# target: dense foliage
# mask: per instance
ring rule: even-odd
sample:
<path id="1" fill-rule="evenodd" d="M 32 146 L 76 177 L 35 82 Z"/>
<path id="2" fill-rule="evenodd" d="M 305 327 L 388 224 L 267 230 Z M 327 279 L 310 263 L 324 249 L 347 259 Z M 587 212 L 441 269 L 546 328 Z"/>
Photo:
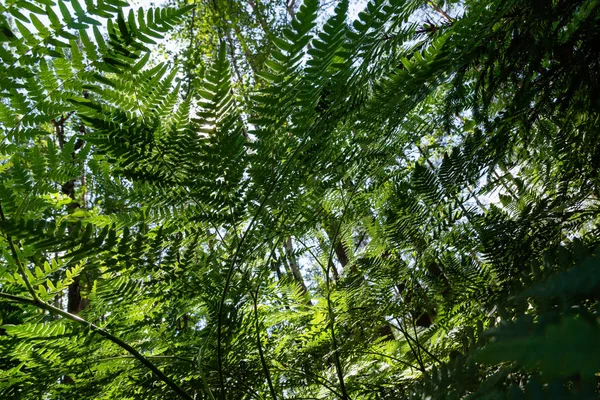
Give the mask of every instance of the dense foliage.
<path id="1" fill-rule="evenodd" d="M 600 200 L 600 3 L 596 0 L 370 0 L 354 21 L 348 16 L 355 3 L 343 0 L 328 8 L 314 0 L 281 2 L 211 0 L 138 10 L 121 0 L 7 0 L 0 4 L 0 398 L 12 399 L 540 399 L 597 398 L 600 391 Z M 166 34 L 179 46 L 156 47 Z"/>

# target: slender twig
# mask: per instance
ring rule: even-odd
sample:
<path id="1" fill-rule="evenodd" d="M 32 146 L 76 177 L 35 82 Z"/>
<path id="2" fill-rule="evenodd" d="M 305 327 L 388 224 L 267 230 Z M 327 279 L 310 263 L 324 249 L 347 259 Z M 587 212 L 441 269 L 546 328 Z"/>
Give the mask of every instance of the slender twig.
<path id="1" fill-rule="evenodd" d="M 350 204 L 357 192 L 358 185 L 354 185 L 351 189 L 343 209 L 338 223 L 332 238 L 332 245 L 329 251 L 326 275 L 325 273 L 326 281 L 327 295 L 326 297 L 330 322 L 330 327 L 332 342 L 334 360 L 337 374 L 340 385 L 340 389 L 344 400 L 350 399 L 346 390 L 341 362 L 339 356 L 339 350 L 337 346 L 337 341 L 335 333 L 335 315 L 331 299 L 331 295 L 332 291 L 330 286 L 331 282 L 329 270 L 333 263 L 334 243 L 336 243 L 339 237 L 343 220 L 350 206 Z M 367 168 L 363 168 L 358 177 L 358 181 L 362 180 L 363 176 L 366 174 Z"/>
<path id="2" fill-rule="evenodd" d="M 248 4 L 249 4 L 256 15 L 260 25 L 267 38 L 270 40 L 272 35 L 260 10 L 257 3 L 253 0 L 248 0 Z"/>
<path id="3" fill-rule="evenodd" d="M 422 373 L 426 373 L 426 369 L 418 351 L 413 347 L 413 345 L 409 339 L 411 337 L 407 333 L 405 329 L 400 326 L 401 324 L 399 320 L 397 319 L 399 326 L 395 327 L 405 336 L 407 342 L 419 365 L 419 369 Z"/>
<path id="4" fill-rule="evenodd" d="M 418 346 L 428 355 L 435 361 L 441 365 L 442 361 L 431 353 L 427 348 L 423 346 L 416 340 L 403 328 L 399 326 L 391 324 L 393 326 L 397 329 L 407 338 L 407 342 L 411 340 Z M 396 319 L 400 325 L 400 321 L 396 318 Z"/>
<path id="5" fill-rule="evenodd" d="M 416 344 L 420 359 L 422 360 L 422 355 L 420 349 L 424 347 L 420 344 L 418 337 L 418 334 L 416 328 L 416 326 L 414 318 L 412 318 L 411 319 L 411 324 L 413 328 L 414 335 L 414 340 Z M 412 317 L 412 313 L 411 316 Z"/>
<path id="6" fill-rule="evenodd" d="M 315 374 L 308 371 L 299 370 L 294 368 L 288 367 L 283 364 L 280 364 L 285 368 L 277 368 L 281 371 L 290 371 L 306 377 L 312 377 L 316 379 L 322 385 L 332 393 L 341 399 L 343 399 L 343 395 L 334 388 L 334 384 L 332 382 L 325 378 Z"/>
<path id="7" fill-rule="evenodd" d="M 420 370 L 420 368 L 410 363 L 393 356 L 377 352 L 369 351 L 358 351 L 359 353 L 366 354 L 376 355 L 378 356 L 385 357 L 400 363 L 414 369 L 419 370 Z"/>
<path id="8" fill-rule="evenodd" d="M 145 358 L 152 360 L 176 360 L 183 361 L 188 363 L 195 364 L 195 363 L 192 359 L 176 356 L 170 356 L 166 355 L 162 356 L 158 355 L 154 356 L 148 354 Z M 132 355 L 122 355 L 118 356 L 96 359 L 90 362 L 97 363 L 108 361 L 124 359 L 136 359 L 136 357 Z"/>
<path id="9" fill-rule="evenodd" d="M 211 390 L 202 367 L 202 355 L 208 344 L 210 339 L 214 332 L 214 329 L 211 329 L 208 336 L 204 342 L 201 348 L 198 349 L 197 366 L 201 381 L 202 381 L 211 400 L 216 400 Z"/>
<path id="10" fill-rule="evenodd" d="M 88 328 L 94 332 L 114 343 L 128 352 L 150 370 L 156 374 L 156 376 L 166 384 L 182 398 L 189 400 L 193 400 L 193 398 L 171 379 L 161 371 L 151 362 L 147 358 L 141 354 L 130 345 L 122 340 L 90 322 L 85 320 L 78 316 L 70 313 L 39 300 L 35 300 L 2 292 L 0 292 L 0 299 L 5 299 L 12 302 L 31 305 L 70 320 Z"/>
<path id="11" fill-rule="evenodd" d="M 263 352 L 262 345 L 260 337 L 260 324 L 258 312 L 258 303 L 257 299 L 260 286 L 259 284 L 255 293 L 251 293 L 253 301 L 255 322 L 256 335 L 257 345 L 262 366 L 266 376 L 270 392 L 273 400 L 277 400 L 277 398 L 270 374 L 270 371 L 266 363 L 266 360 Z"/>
<path id="12" fill-rule="evenodd" d="M 294 20 L 295 18 L 295 8 L 296 0 L 286 0 L 286 9 L 291 18 L 291 20 Z"/>
<path id="13" fill-rule="evenodd" d="M 454 23 L 455 20 L 451 17 L 442 9 L 432 1 L 429 1 L 430 6 L 443 17 L 451 24 Z"/>
<path id="14" fill-rule="evenodd" d="M 273 400 L 277 400 L 277 398 L 268 366 L 264 354 L 260 337 L 260 324 L 258 312 L 258 298 L 262 281 L 262 272 L 258 276 L 258 281 L 256 284 L 256 291 L 250 293 L 253 300 L 257 345 L 262 367 L 265 373 L 271 395 Z M 275 254 L 276 249 L 279 245 L 279 241 L 274 241 L 271 247 L 271 250 L 268 258 L 264 264 L 268 266 Z M 268 271 L 268 267 L 262 271 Z"/>

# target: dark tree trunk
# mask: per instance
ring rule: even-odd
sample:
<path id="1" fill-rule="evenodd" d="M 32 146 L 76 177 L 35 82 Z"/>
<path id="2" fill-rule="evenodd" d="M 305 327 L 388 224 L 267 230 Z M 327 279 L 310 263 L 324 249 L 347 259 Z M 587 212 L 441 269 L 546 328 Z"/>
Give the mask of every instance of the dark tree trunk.
<path id="1" fill-rule="evenodd" d="M 81 281 L 79 275 L 73 279 L 73 282 L 68 286 L 67 305 L 67 311 L 70 313 L 78 313 L 87 305 L 81 296 Z M 76 210 L 81 205 L 76 201 L 75 184 L 76 180 L 72 179 L 62 184 L 61 191 L 71 199 L 71 203 L 67 206 L 70 213 Z M 66 142 L 65 131 L 65 123 L 70 116 L 64 116 L 58 120 L 54 121 L 55 131 L 59 145 L 62 151 Z M 72 157 L 74 163 L 76 156 L 75 152 L 83 146 L 83 141 L 79 138 L 74 147 Z M 79 130 L 82 134 L 85 133 L 85 127 L 81 126 Z M 68 227 L 69 231 L 73 229 L 72 227 Z"/>

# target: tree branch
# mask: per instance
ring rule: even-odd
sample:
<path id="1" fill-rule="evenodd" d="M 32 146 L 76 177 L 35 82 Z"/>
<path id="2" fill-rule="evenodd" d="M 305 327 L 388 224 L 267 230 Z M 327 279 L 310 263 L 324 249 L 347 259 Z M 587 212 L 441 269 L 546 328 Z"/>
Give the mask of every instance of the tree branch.
<path id="1" fill-rule="evenodd" d="M 145 357 L 127 343 L 103 329 L 87 321 L 76 315 L 71 314 L 61 309 L 41 301 L 29 299 L 23 297 L 0 292 L 0 299 L 4 299 L 12 302 L 30 305 L 43 309 L 53 314 L 59 315 L 64 318 L 80 324 L 87 327 L 96 333 L 114 343 L 125 350 L 138 360 L 155 374 L 161 380 L 182 398 L 188 400 L 193 400 L 193 398 Z"/>
<path id="2" fill-rule="evenodd" d="M 451 17 L 442 9 L 432 1 L 429 1 L 430 6 L 443 17 L 451 24 L 454 23 L 455 20 Z"/>

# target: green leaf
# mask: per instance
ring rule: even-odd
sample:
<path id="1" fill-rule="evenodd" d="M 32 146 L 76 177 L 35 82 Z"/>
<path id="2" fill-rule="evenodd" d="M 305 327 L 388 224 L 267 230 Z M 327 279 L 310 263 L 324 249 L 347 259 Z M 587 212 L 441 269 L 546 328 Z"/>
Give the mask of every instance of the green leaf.
<path id="1" fill-rule="evenodd" d="M 85 16 L 85 12 L 78 1 L 79 0 L 70 0 L 71 5 L 72 5 L 76 15 L 81 19 L 81 17 Z"/>
<path id="2" fill-rule="evenodd" d="M 17 19 L 28 23 L 30 22 L 29 19 L 18 10 L 15 8 L 9 8 L 9 13 Z"/>
<path id="3" fill-rule="evenodd" d="M 45 15 L 47 13 L 43 9 L 38 6 L 27 1 L 19 1 L 19 5 L 25 9 L 35 14 Z"/>
<path id="4" fill-rule="evenodd" d="M 108 49 L 103 36 L 100 32 L 98 28 L 95 26 L 93 28 L 93 33 L 100 52 L 102 53 L 106 53 Z"/>
<path id="5" fill-rule="evenodd" d="M 52 8 L 53 7 L 47 6 L 46 5 L 45 12 L 45 13 L 48 17 L 50 21 L 51 25 L 52 28 L 56 31 L 61 30 L 62 26 L 62 24 L 59 18 Z"/>
<path id="6" fill-rule="evenodd" d="M 73 20 L 69 10 L 62 0 L 58 0 L 58 3 L 59 9 L 62 15 L 64 20 L 67 24 L 71 24 Z"/>

